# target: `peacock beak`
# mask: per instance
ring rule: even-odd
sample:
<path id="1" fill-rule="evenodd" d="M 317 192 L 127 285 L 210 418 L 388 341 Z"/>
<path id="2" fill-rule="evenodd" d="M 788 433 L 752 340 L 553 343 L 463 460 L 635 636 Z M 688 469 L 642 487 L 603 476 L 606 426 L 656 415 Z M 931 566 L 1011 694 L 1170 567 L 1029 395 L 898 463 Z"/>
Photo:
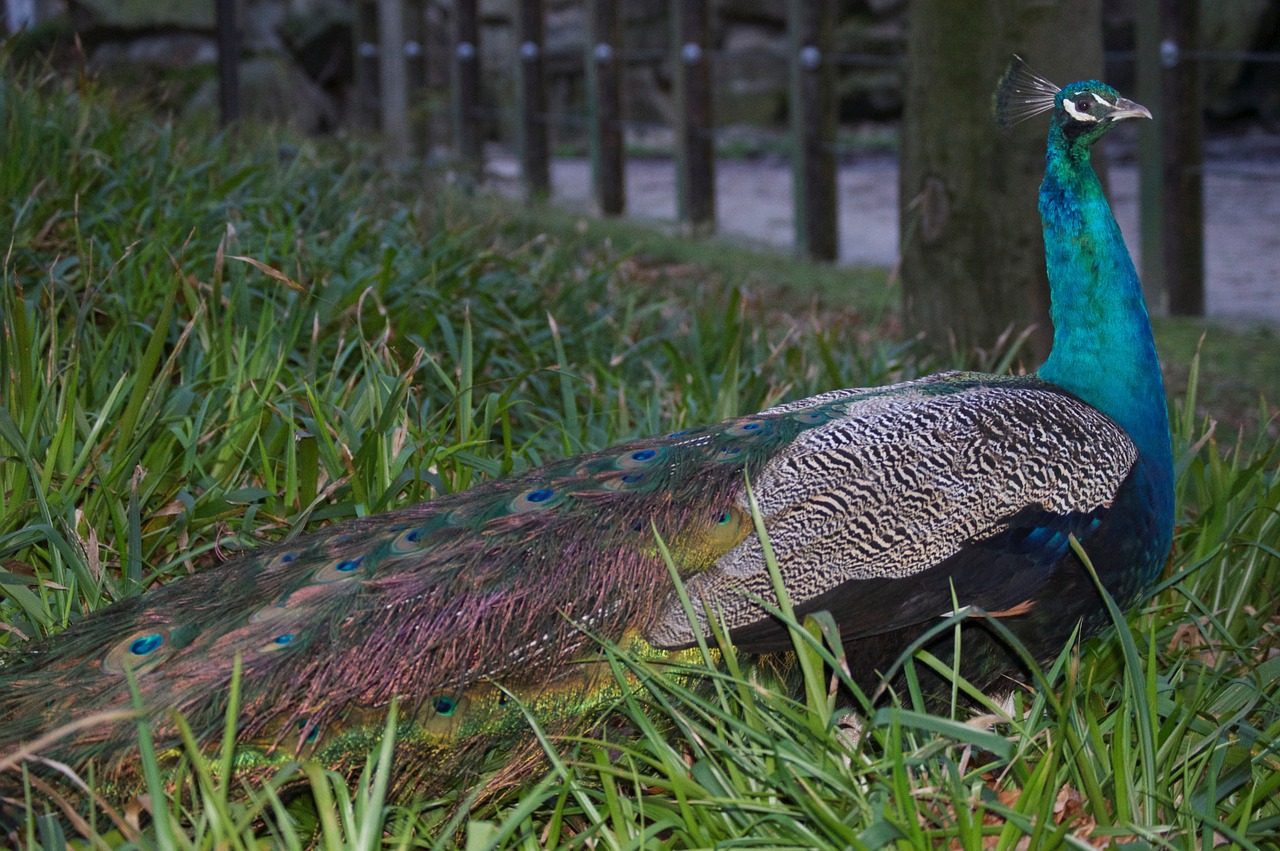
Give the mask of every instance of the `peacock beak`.
<path id="1" fill-rule="evenodd" d="M 1142 118 L 1151 119 L 1153 114 L 1144 106 L 1125 98 L 1121 98 L 1116 103 L 1112 111 L 1107 115 L 1107 119 L 1114 122 L 1132 118 Z"/>

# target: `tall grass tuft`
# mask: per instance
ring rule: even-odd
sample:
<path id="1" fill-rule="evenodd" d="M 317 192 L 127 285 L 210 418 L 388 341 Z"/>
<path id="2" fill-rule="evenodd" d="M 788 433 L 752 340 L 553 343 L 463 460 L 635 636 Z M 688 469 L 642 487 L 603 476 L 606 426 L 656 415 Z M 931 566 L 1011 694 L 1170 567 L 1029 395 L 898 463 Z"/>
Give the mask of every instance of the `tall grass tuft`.
<path id="1" fill-rule="evenodd" d="M 10 234 L 0 258 L 0 650 L 52 633 L 90 612 L 256 545 L 326 522 L 382 511 L 633 436 L 742 413 L 817 390 L 907 378 L 926 368 L 908 345 L 885 339 L 879 302 L 812 306 L 808 295 L 764 299 L 700 265 L 664 263 L 568 228 L 531 231 L 525 217 L 372 168 L 359 150 L 272 137 L 208 138 L 162 122 L 86 82 L 5 70 L 0 77 L 0 214 Z M 68 829 L 91 847 L 262 847 L 672 848 L 747 845 L 775 847 L 1275 847 L 1280 827 L 1280 448 L 1267 426 L 1223 445 L 1199 405 L 1202 378 L 1191 358 L 1175 421 L 1179 522 L 1174 558 L 1154 597 L 1104 637 L 1070 648 L 1005 707 L 956 682 L 952 717 L 930 714 L 910 691 L 871 712 L 846 681 L 836 627 L 820 616 L 792 626 L 797 652 L 790 664 L 740 657 L 726 641 L 711 641 L 700 662 L 676 666 L 603 648 L 617 676 L 646 687 L 630 690 L 597 736 L 543 741 L 549 755 L 545 777 L 500 797 L 388 802 L 385 771 L 394 723 L 355 789 L 314 765 L 291 766 L 264 789 L 236 789 L 195 762 L 174 795 L 156 789 L 147 821 L 96 808 L 86 824 L 32 810 L 22 837 L 30 848 L 67 848 Z M 977 703 L 988 713 L 975 720 L 961 707 Z"/>

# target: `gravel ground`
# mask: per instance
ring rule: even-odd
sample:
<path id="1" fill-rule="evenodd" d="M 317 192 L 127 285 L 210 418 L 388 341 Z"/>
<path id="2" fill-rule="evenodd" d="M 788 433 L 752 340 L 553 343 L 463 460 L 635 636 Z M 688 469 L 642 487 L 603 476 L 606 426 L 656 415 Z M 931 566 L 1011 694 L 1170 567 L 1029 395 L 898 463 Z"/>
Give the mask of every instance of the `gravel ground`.
<path id="1" fill-rule="evenodd" d="M 1206 304 L 1208 316 L 1280 324 L 1280 158 L 1240 156 L 1239 146 L 1234 146 L 1236 157 L 1210 159 L 1205 168 L 1206 230 Z M 743 243 L 789 250 L 793 243 L 789 164 L 775 156 L 755 159 L 728 159 L 717 162 L 717 230 L 724 236 Z M 841 264 L 893 266 L 898 256 L 896 157 L 878 154 L 849 157 L 838 167 Z M 626 162 L 627 214 L 636 219 L 670 223 L 675 221 L 674 168 L 670 159 L 636 158 Z M 1127 241 L 1141 270 L 1137 215 L 1137 168 L 1119 163 L 1110 168 L 1112 204 Z M 589 209 L 591 201 L 589 161 L 557 157 L 552 165 L 552 199 L 562 205 Z M 491 157 L 488 169 L 495 181 L 512 189 L 518 171 L 515 160 L 508 156 Z"/>

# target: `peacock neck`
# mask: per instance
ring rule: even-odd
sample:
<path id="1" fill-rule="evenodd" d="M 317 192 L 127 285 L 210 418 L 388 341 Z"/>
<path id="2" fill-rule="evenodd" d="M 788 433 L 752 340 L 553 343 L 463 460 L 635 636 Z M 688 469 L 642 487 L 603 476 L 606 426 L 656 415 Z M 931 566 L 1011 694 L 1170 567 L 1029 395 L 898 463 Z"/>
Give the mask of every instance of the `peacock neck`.
<path id="1" fill-rule="evenodd" d="M 1089 160 L 1088 144 L 1070 144 L 1060 126 L 1051 129 L 1046 171 L 1039 198 L 1046 249 L 1054 338 L 1051 354 L 1039 371 L 1041 377 L 1080 397 L 1111 417 L 1131 435 L 1143 456 L 1167 477 L 1171 477 L 1172 464 L 1166 400 L 1150 324 L 1138 277 L 1120 231 Z"/>

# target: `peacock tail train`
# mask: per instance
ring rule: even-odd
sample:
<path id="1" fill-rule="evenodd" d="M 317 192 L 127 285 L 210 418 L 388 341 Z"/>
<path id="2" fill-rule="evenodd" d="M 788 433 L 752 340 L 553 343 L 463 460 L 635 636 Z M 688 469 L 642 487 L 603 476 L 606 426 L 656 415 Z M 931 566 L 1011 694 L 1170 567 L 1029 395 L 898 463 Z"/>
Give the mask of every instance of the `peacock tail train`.
<path id="1" fill-rule="evenodd" d="M 960 605 L 999 619 L 1039 659 L 1055 655 L 1078 627 L 1087 636 L 1109 623 L 1097 585 L 1070 547 L 1073 536 L 1087 551 L 1103 585 L 1123 606 L 1136 602 L 1160 572 L 1172 538 L 1172 465 L 1164 394 L 1137 275 L 1088 159 L 1089 147 L 1119 120 L 1147 114 L 1104 84 L 1089 80 L 1058 90 L 1016 65 L 999 90 L 998 108 L 1005 121 L 1041 109 L 1053 110 L 1041 203 L 1055 326 L 1053 353 L 1036 376 L 1008 377 L 952 372 L 885 387 L 833 391 L 744 418 L 615 446 L 394 512 L 338 524 L 118 603 L 33 646 L 0 670 L 0 756 L 88 713 L 133 707 L 132 680 L 160 747 L 175 752 L 175 710 L 207 745 L 221 728 L 234 668 L 242 676 L 237 771 L 250 778 L 301 755 L 348 773 L 360 770 L 395 698 L 401 707 L 396 757 L 402 792 L 435 792 L 459 780 L 489 751 L 520 753 L 530 741 L 525 709 L 551 729 L 574 730 L 623 688 L 600 661 L 598 638 L 655 655 L 693 646 L 714 611 L 739 649 L 763 654 L 788 649 L 787 631 L 759 605 L 775 599 L 753 526 L 746 484 L 751 487 L 796 611 L 831 611 L 857 678 L 871 686 L 913 640 Z M 87 725 L 40 745 L 39 756 L 93 770 L 108 793 L 123 797 L 140 788 L 133 720 Z M 975 618 L 959 661 L 964 675 L 988 685 L 1018 671 L 1018 660 Z M 690 623 L 659 549 L 666 542 L 695 609 Z M 21 771 L 0 772 L 0 795 L 21 795 Z"/>

